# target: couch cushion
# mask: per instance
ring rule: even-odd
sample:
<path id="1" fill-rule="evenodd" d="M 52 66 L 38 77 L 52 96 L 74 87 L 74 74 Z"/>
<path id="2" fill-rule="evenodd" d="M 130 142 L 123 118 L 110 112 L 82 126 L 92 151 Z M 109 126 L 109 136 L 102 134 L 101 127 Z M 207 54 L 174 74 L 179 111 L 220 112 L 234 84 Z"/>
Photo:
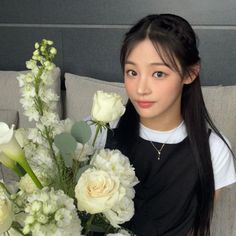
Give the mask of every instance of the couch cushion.
<path id="1" fill-rule="evenodd" d="M 232 86 L 203 86 L 202 89 L 206 106 L 209 112 L 212 119 L 216 125 L 219 130 L 228 138 L 231 143 L 234 153 L 236 153 L 236 85 Z"/>
<path id="2" fill-rule="evenodd" d="M 18 126 L 18 112 L 16 110 L 6 109 L 0 109 L 0 122 L 4 122 L 10 126 L 13 124 L 14 124 L 16 129 Z"/>
<path id="3" fill-rule="evenodd" d="M 103 81 L 87 77 L 72 74 L 68 73 L 65 73 L 66 96 L 66 100 L 65 105 L 66 109 L 65 113 L 66 117 L 68 117 L 74 120 L 81 120 L 90 115 L 91 110 L 92 106 L 92 100 L 93 96 L 97 90 L 101 90 L 105 92 L 114 92 L 119 94 L 123 97 L 123 101 L 126 102 L 127 98 L 124 88 L 123 83 L 119 83 Z"/>
<path id="4" fill-rule="evenodd" d="M 19 112 L 19 127 L 34 127 L 34 123 L 33 122 L 29 122 L 28 119 L 23 113 L 24 112 L 22 106 L 19 102 L 21 96 L 19 87 L 18 82 L 16 78 L 19 74 L 23 73 L 27 73 L 27 71 L 0 71 L 0 109 L 11 109 Z M 53 91 L 60 96 L 60 90 L 61 92 L 60 85 L 60 70 L 59 68 L 55 68 L 52 74 L 53 77 L 55 82 L 54 84 Z M 56 111 L 56 113 L 57 111 L 61 118 L 61 104 L 59 101 L 58 106 Z"/>

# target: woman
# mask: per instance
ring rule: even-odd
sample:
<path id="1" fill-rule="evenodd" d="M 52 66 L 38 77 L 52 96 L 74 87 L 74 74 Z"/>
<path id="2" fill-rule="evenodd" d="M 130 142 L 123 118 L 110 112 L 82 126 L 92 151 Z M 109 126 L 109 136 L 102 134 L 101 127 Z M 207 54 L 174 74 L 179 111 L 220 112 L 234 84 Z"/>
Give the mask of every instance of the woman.
<path id="1" fill-rule="evenodd" d="M 236 182 L 235 172 L 233 164 L 233 155 L 226 141 L 214 125 L 209 116 L 204 103 L 199 79 L 200 59 L 195 34 L 189 23 L 181 17 L 170 14 L 162 14 L 160 15 L 150 15 L 142 19 L 128 31 L 124 40 L 121 51 L 121 63 L 124 74 L 125 87 L 129 98 L 125 113 L 114 130 L 108 133 L 106 147 L 119 149 L 128 156 L 135 169 L 138 178 L 140 182 L 136 187 L 135 206 L 135 215 L 125 226 L 131 230 L 139 236 L 182 236 L 190 234 L 204 236 L 210 235 L 210 222 L 213 211 L 214 200 L 222 187 Z"/>

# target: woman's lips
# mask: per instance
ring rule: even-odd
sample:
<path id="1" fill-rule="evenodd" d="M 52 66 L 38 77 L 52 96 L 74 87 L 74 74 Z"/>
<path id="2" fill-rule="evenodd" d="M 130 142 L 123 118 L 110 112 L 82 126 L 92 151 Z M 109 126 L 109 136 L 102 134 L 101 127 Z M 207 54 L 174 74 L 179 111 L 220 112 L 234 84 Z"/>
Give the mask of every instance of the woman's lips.
<path id="1" fill-rule="evenodd" d="M 137 103 L 139 107 L 144 108 L 149 108 L 155 103 L 151 101 L 136 101 L 136 103 Z"/>

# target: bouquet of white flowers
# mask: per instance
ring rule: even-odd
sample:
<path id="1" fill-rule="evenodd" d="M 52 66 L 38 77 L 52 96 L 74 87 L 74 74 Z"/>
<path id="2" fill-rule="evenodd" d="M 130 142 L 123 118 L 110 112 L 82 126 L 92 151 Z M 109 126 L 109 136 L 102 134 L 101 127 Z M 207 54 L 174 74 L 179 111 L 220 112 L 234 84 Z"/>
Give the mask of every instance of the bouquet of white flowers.
<path id="1" fill-rule="evenodd" d="M 53 83 L 51 73 L 55 66 L 53 60 L 57 52 L 52 41 L 43 39 L 41 43 L 36 43 L 32 58 L 25 63 L 30 72 L 17 77 L 22 94 L 20 101 L 29 120 L 35 121 L 35 128 L 21 129 L 14 130 L 14 125 L 10 126 L 0 121 L 0 162 L 19 176 L 19 181 L 11 183 L 6 180 L 0 181 L 0 235 L 31 235 L 36 236 L 67 235 L 91 235 L 95 232 L 99 232 L 105 235 L 134 235 L 120 225 L 130 220 L 134 213 L 134 187 L 138 182 L 134 170 L 127 157 L 117 150 L 99 149 L 95 145 L 99 132 L 108 127 L 109 122 L 116 120 L 125 112 L 120 95 L 98 91 L 94 96 L 93 105 L 91 115 L 91 120 L 87 122 L 83 121 L 75 122 L 68 119 L 61 121 L 55 111 L 59 97 L 53 93 L 51 87 Z M 93 133 L 91 127 L 95 128 Z"/>

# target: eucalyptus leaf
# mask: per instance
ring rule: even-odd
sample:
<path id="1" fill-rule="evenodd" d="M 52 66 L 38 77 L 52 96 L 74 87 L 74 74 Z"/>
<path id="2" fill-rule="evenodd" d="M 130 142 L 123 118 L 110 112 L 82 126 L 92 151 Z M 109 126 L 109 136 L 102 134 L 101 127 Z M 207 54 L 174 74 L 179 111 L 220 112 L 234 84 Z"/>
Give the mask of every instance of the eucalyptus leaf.
<path id="1" fill-rule="evenodd" d="M 102 226 L 95 225 L 91 224 L 93 225 L 90 225 L 89 229 L 90 227 L 90 231 L 95 232 L 101 232 L 102 233 L 106 231 Z"/>
<path id="2" fill-rule="evenodd" d="M 76 175 L 76 180 L 77 182 L 83 173 L 84 172 L 88 169 L 94 167 L 93 165 L 86 165 L 82 167 L 81 167 L 78 171 Z"/>
<path id="3" fill-rule="evenodd" d="M 64 162 L 67 167 L 71 167 L 72 165 L 72 156 L 76 148 L 77 144 L 76 140 L 75 139 L 71 134 L 67 133 L 62 133 L 60 134 L 55 136 L 54 142 L 55 144 L 58 148 L 59 149 L 62 156 L 64 160 Z"/>
<path id="4" fill-rule="evenodd" d="M 72 135 L 77 141 L 78 142 L 82 144 L 84 144 L 88 142 L 90 138 L 92 133 L 91 130 L 90 126 L 84 121 L 78 121 L 80 122 L 76 122 L 72 127 L 71 132 Z"/>

